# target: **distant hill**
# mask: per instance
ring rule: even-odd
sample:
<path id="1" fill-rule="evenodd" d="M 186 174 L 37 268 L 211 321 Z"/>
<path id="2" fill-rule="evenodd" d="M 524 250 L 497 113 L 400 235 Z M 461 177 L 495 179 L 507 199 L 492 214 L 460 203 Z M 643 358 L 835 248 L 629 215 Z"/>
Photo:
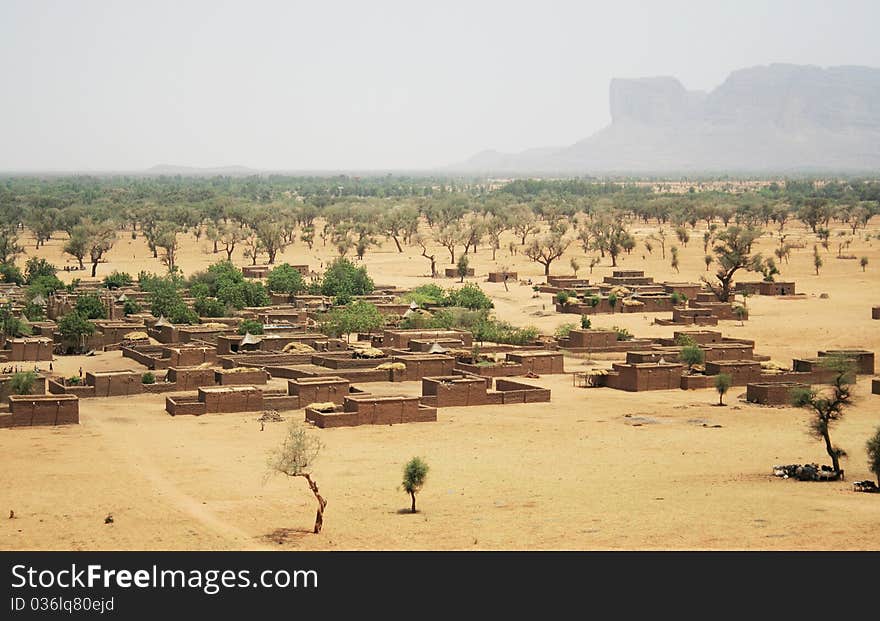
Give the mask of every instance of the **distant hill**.
<path id="1" fill-rule="evenodd" d="M 829 67 L 773 64 L 734 71 L 720 86 L 708 93 L 687 90 L 675 77 L 613 79 L 610 86 L 611 124 L 589 137 L 564 148 L 532 149 L 512 155 L 487 150 L 447 170 L 472 173 L 490 173 L 705 172 L 865 171 L 880 168 L 880 69 L 855 66 Z"/>
<path id="2" fill-rule="evenodd" d="M 150 168 L 145 171 L 147 175 L 167 175 L 196 176 L 246 176 L 260 174 L 259 170 L 241 166 L 210 167 L 208 168 L 160 164 Z"/>

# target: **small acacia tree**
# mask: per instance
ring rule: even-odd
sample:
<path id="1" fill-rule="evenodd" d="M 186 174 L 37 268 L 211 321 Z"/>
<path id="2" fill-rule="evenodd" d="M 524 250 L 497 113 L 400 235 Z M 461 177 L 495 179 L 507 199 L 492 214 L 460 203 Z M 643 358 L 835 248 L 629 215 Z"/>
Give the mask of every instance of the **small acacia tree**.
<path id="1" fill-rule="evenodd" d="M 846 455 L 843 449 L 833 445 L 830 436 L 830 428 L 843 417 L 846 408 L 853 403 L 852 386 L 855 381 L 854 365 L 851 359 L 840 355 L 826 357 L 821 365 L 833 373 L 830 389 L 818 390 L 810 387 L 792 390 L 792 404 L 810 410 L 813 415 L 810 421 L 810 430 L 816 438 L 824 441 L 826 450 L 832 461 L 832 467 L 837 475 L 842 475 L 839 462 L 840 458 Z"/>
<path id="2" fill-rule="evenodd" d="M 429 468 L 425 461 L 418 457 L 414 457 L 405 465 L 402 485 L 404 490 L 410 495 L 412 500 L 411 509 L 411 513 L 416 513 L 416 495 L 422 488 L 425 482 Z"/>
<path id="3" fill-rule="evenodd" d="M 719 395 L 719 405 L 721 406 L 725 405 L 723 401 L 724 394 L 728 391 L 732 383 L 732 379 L 729 374 L 721 373 L 715 377 L 715 388 Z"/>
<path id="4" fill-rule="evenodd" d="M 698 345 L 686 345 L 680 349 L 680 359 L 688 365 L 688 371 L 691 371 L 695 365 L 703 364 L 705 357 L 704 351 Z"/>
<path id="5" fill-rule="evenodd" d="M 469 267 L 469 261 L 466 253 L 460 256 L 457 263 L 456 267 L 457 273 L 460 278 L 460 282 L 463 283 L 466 276 L 467 276 Z"/>
<path id="6" fill-rule="evenodd" d="M 268 464 L 270 473 L 280 473 L 290 477 L 301 477 L 306 480 L 318 503 L 318 507 L 313 531 L 316 535 L 321 532 L 323 524 L 323 516 L 327 501 L 321 496 L 316 482 L 312 479 L 311 472 L 312 467 L 323 445 L 316 437 L 308 435 L 304 429 L 295 424 L 291 424 L 288 433 L 281 446 L 269 459 Z"/>

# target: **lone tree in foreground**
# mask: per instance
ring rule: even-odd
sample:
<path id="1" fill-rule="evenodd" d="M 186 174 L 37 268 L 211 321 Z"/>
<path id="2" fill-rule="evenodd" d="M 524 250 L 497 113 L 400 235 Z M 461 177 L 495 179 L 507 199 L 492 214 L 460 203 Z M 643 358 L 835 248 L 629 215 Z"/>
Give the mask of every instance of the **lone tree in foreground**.
<path id="1" fill-rule="evenodd" d="M 457 273 L 460 278 L 460 282 L 463 283 L 464 279 L 467 275 L 469 267 L 469 263 L 466 252 L 460 256 L 456 266 L 457 270 Z"/>
<path id="2" fill-rule="evenodd" d="M 424 485 L 429 468 L 427 464 L 419 457 L 414 457 L 405 465 L 402 485 L 405 491 L 410 494 L 412 499 L 411 512 L 416 513 L 416 495 Z"/>
<path id="3" fill-rule="evenodd" d="M 715 377 L 715 388 L 719 395 L 719 405 L 721 406 L 725 405 L 723 401 L 724 394 L 728 391 L 732 383 L 732 379 L 729 374 L 721 373 Z"/>
<path id="4" fill-rule="evenodd" d="M 271 472 L 279 473 L 292 477 L 304 477 L 318 502 L 318 506 L 313 533 L 317 534 L 321 532 L 323 524 L 323 515 L 327 502 L 320 494 L 316 483 L 311 477 L 311 469 L 323 445 L 317 438 L 306 434 L 305 430 L 292 424 L 282 445 L 270 458 L 268 464 Z"/>
<path id="5" fill-rule="evenodd" d="M 870 438 L 866 444 L 866 448 L 868 459 L 869 470 L 877 477 L 878 485 L 880 485 L 880 427 L 878 427 L 874 435 Z"/>
<path id="6" fill-rule="evenodd" d="M 852 360 L 844 356 L 829 356 L 822 362 L 822 366 L 834 374 L 830 388 L 822 391 L 811 388 L 796 389 L 792 391 L 792 405 L 810 410 L 814 413 L 810 423 L 810 430 L 817 439 L 824 440 L 826 451 L 831 459 L 834 472 L 839 475 L 843 474 L 838 460 L 846 454 L 844 450 L 833 445 L 830 436 L 830 427 L 842 418 L 846 408 L 854 403 L 851 388 L 855 381 L 854 366 Z"/>

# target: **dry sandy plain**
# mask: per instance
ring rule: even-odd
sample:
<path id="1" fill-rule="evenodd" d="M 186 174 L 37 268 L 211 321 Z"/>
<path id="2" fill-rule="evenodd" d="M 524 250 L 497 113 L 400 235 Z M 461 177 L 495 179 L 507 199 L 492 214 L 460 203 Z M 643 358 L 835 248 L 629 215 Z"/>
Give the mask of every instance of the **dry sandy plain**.
<path id="1" fill-rule="evenodd" d="M 80 426 L 0 430 L 0 549 L 329 549 L 877 549 L 876 527 L 880 521 L 880 496 L 851 492 L 851 481 L 870 478 L 863 445 L 880 421 L 880 396 L 871 395 L 869 378 L 859 378 L 856 404 L 832 433 L 834 441 L 848 450 L 846 483 L 800 483 L 771 477 L 773 463 L 827 462 L 822 444 L 807 435 L 807 413 L 796 409 L 752 406 L 738 400 L 743 389 L 731 389 L 727 407 L 717 407 L 715 390 L 628 393 L 605 389 L 577 389 L 566 376 L 544 376 L 534 382 L 552 388 L 551 404 L 440 409 L 437 423 L 313 430 L 325 445 L 313 473 L 328 503 L 323 534 L 311 535 L 315 501 L 302 479 L 265 478 L 267 453 L 279 444 L 287 423 L 268 424 L 262 433 L 255 413 L 172 418 L 164 412 L 162 395 L 82 400 Z M 870 306 L 880 303 L 880 241 L 865 242 L 861 230 L 848 254 L 870 257 L 865 273 L 856 261 L 836 259 L 834 244 L 818 277 L 812 268 L 812 237 L 797 223 L 788 224 L 789 239 L 807 242 L 782 268 L 782 279 L 795 279 L 804 299 L 749 298 L 751 320 L 720 322 L 724 334 L 757 340 L 756 350 L 782 362 L 826 348 L 857 347 L 880 351 L 880 323 L 870 319 Z M 470 257 L 482 287 L 495 299 L 499 317 L 547 331 L 578 317 L 553 313 L 549 294 L 536 299 L 530 286 L 482 283 L 488 269 L 504 265 L 537 283 L 543 281 L 543 267 L 501 249 L 494 264 L 488 248 Z M 411 286 L 426 282 L 427 262 L 410 248 L 401 256 L 388 243 L 368 253 L 364 262 L 377 283 Z M 642 243 L 619 267 L 644 270 L 658 280 L 695 280 L 705 273 L 700 226 L 681 255 L 681 273 L 674 273 L 657 249 L 645 258 Z M 142 242 L 124 234 L 99 269 L 99 277 L 115 269 L 163 271 Z M 424 456 L 431 468 L 416 514 L 401 513 L 410 500 L 399 488 L 403 464 L 414 455 Z M 137 364 L 116 352 L 56 359 L 55 370 L 139 368 Z M 651 325 L 655 314 L 596 315 L 594 326 L 621 325 L 640 336 L 671 335 L 673 328 Z M 208 252 L 206 241 L 186 241 L 179 262 L 187 275 L 221 258 Z M 330 247 L 310 252 L 298 242 L 278 259 L 319 266 L 334 256 Z M 38 254 L 64 266 L 63 239 L 52 239 Z M 419 391 L 417 383 L 371 386 L 372 392 Z M 568 258 L 584 254 L 574 243 L 552 273 L 569 274 Z M 758 249 L 772 254 L 776 236 L 761 239 Z M 607 260 L 590 277 L 596 281 L 611 273 Z M 568 372 L 585 368 L 583 359 L 566 359 Z M 637 225 L 633 230 L 640 242 L 650 229 Z M 449 255 L 437 248 L 441 271 Z M 880 219 L 875 217 L 868 231 L 877 235 Z M 301 425 L 301 411 L 284 415 Z"/>

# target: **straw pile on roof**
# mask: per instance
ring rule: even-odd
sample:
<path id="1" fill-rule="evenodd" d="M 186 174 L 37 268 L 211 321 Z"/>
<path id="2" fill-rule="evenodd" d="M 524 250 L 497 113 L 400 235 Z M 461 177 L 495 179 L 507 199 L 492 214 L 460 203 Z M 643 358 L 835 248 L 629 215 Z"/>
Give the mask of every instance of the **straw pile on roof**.
<path id="1" fill-rule="evenodd" d="M 144 340 L 149 338 L 147 333 L 143 331 L 131 331 L 123 335 L 123 338 L 127 340 Z"/>
<path id="2" fill-rule="evenodd" d="M 307 407 L 314 410 L 321 412 L 334 412 L 336 408 L 336 404 L 333 402 L 316 402 L 308 405 Z"/>
<path id="3" fill-rule="evenodd" d="M 282 348 L 282 353 L 310 353 L 315 352 L 314 348 L 302 342 L 295 341 L 289 343 Z"/>
<path id="4" fill-rule="evenodd" d="M 380 349 L 375 348 L 371 347 L 366 347 L 366 348 L 354 350 L 353 357 L 358 358 L 366 358 L 370 359 L 375 358 L 381 358 L 386 357 L 385 352 Z"/>
<path id="5" fill-rule="evenodd" d="M 387 362 L 374 367 L 378 370 L 405 370 L 406 366 L 403 362 Z"/>

